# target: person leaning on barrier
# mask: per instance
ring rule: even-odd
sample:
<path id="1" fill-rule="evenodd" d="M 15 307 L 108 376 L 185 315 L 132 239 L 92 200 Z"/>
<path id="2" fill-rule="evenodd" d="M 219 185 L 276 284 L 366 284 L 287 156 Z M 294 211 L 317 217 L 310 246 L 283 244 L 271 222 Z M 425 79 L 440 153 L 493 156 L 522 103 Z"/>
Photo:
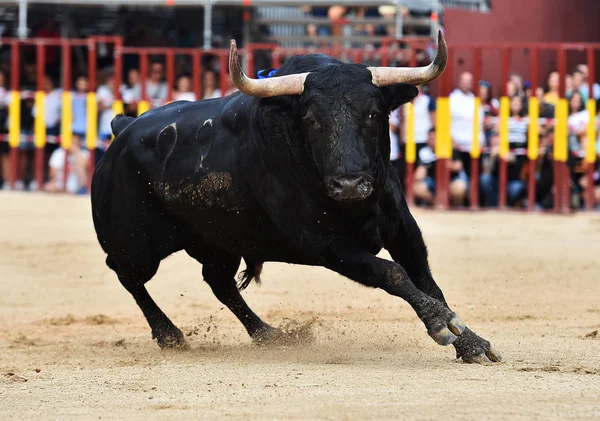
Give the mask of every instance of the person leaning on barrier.
<path id="1" fill-rule="evenodd" d="M 426 146 L 420 149 L 417 159 L 417 166 L 415 171 L 413 191 L 416 199 L 427 205 L 433 204 L 436 187 L 436 165 L 437 157 L 435 154 L 435 128 L 431 128 L 428 132 L 428 138 Z M 454 206 L 463 206 L 468 187 L 468 178 L 463 168 L 463 164 L 457 151 L 453 149 L 453 154 L 452 159 L 447 161 L 450 174 L 450 179 L 449 190 L 451 202 Z"/>

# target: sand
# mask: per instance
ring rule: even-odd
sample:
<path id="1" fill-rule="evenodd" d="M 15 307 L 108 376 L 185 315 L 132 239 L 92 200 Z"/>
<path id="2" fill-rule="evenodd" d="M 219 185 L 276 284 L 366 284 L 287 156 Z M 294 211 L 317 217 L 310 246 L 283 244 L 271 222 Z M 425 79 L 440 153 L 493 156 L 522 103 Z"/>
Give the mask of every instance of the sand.
<path id="1" fill-rule="evenodd" d="M 7 192 L 0 195 L 0 420 L 48 419 L 150 419 L 331 420 L 444 419 L 476 420 L 489 419 L 600 419 L 600 335 L 593 336 L 600 328 L 600 214 L 565 216 L 491 212 L 475 213 L 414 210 L 429 248 L 432 271 L 452 307 L 474 331 L 489 340 L 503 352 L 504 362 L 485 366 L 463 364 L 455 360 L 454 349 L 435 344 L 406 302 L 377 290 L 370 290 L 325 269 L 265 263 L 262 286 L 251 285 L 244 294 L 250 306 L 270 324 L 304 329 L 313 342 L 294 346 L 262 347 L 252 344 L 238 320 L 215 299 L 201 277 L 201 266 L 182 252 L 166 259 L 148 288 L 160 307 L 187 336 L 190 349 L 162 351 L 151 338 L 150 331 L 138 307 L 106 265 L 92 225 L 89 198 Z"/>

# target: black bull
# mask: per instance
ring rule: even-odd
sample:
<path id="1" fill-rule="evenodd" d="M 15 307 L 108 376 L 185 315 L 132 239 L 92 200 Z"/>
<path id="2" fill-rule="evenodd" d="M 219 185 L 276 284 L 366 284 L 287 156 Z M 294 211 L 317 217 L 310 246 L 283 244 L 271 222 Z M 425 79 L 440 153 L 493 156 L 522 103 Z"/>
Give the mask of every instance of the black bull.
<path id="1" fill-rule="evenodd" d="M 325 56 L 300 56 L 288 60 L 271 83 L 285 82 L 285 88 L 271 86 L 259 93 L 236 67 L 237 55 L 232 46 L 231 77 L 242 91 L 223 98 L 193 102 L 179 101 L 150 111 L 136 118 L 117 116 L 112 123 L 115 139 L 96 168 L 92 181 L 92 213 L 98 239 L 107 256 L 106 262 L 140 306 L 160 347 L 184 345 L 184 336 L 149 296 L 144 284 L 154 276 L 162 259 L 182 249 L 203 265 L 202 275 L 218 299 L 235 314 L 254 340 L 262 343 L 279 336 L 278 331 L 264 322 L 247 306 L 239 291 L 260 275 L 263 262 L 284 262 L 325 267 L 364 285 L 380 288 L 409 302 L 433 339 L 441 345 L 454 344 L 458 358 L 468 362 L 500 361 L 500 353 L 487 341 L 474 334 L 450 308 L 429 269 L 427 251 L 419 228 L 409 211 L 398 178 L 389 161 L 388 112 L 417 96 L 417 89 L 410 84 L 381 82 L 370 69 L 358 64 L 345 64 Z M 304 74 L 292 95 L 289 80 L 279 76 Z M 247 266 L 236 285 L 235 276 L 243 257 Z M 395 262 L 375 256 L 384 247 L 388 250 Z"/>

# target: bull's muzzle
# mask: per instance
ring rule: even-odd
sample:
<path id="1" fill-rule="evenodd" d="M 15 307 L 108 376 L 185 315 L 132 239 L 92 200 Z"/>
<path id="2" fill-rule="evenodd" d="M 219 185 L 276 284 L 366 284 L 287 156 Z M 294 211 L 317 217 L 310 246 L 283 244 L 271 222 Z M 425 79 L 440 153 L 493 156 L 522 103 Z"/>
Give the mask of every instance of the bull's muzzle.
<path id="1" fill-rule="evenodd" d="M 329 196 L 337 201 L 358 201 L 365 200 L 373 191 L 373 184 L 369 177 L 362 175 L 343 175 L 345 176 L 329 177 L 326 181 L 326 185 Z"/>

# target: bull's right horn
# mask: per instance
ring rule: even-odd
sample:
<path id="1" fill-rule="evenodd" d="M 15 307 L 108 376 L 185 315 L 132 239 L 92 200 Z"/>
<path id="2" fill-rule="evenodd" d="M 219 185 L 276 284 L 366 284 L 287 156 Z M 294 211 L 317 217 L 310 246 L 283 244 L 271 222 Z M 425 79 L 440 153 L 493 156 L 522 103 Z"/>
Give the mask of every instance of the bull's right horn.
<path id="1" fill-rule="evenodd" d="M 299 95 L 303 93 L 305 80 L 309 73 L 305 73 L 281 76 L 277 76 L 266 79 L 253 79 L 248 77 L 244 72 L 240 63 L 237 51 L 236 41 L 233 38 L 230 43 L 229 69 L 231 79 L 235 86 L 242 92 L 251 96 L 263 98 L 284 95 Z"/>

